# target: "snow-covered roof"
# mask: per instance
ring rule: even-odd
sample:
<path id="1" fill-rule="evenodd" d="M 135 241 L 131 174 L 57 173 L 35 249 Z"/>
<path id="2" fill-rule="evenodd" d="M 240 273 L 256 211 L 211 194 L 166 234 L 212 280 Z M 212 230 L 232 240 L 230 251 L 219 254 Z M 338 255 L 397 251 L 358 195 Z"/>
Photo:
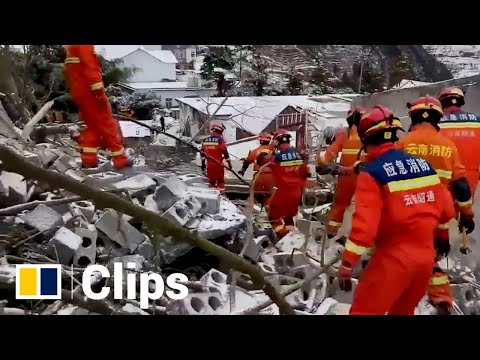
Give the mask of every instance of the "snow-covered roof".
<path id="1" fill-rule="evenodd" d="M 148 53 L 156 58 L 161 61 L 165 63 L 175 64 L 178 63 L 178 62 L 175 56 L 172 51 L 168 50 L 147 50 L 143 48 L 142 49 L 142 50 Z"/>
<path id="2" fill-rule="evenodd" d="M 350 108 L 350 102 L 342 99 L 332 97 L 328 95 L 324 95 L 320 97 L 315 97 L 315 101 L 311 98 L 307 96 L 273 96 L 251 97 L 229 97 L 221 108 L 217 111 L 216 116 L 225 117 L 230 117 L 237 127 L 248 131 L 254 134 L 258 134 L 263 131 L 278 114 L 288 106 L 298 107 L 304 110 L 310 110 L 322 115 L 325 118 L 334 118 L 341 117 L 345 118 L 347 112 Z M 210 98 L 182 98 L 176 99 L 177 102 L 184 103 L 205 114 L 213 114 L 225 98 L 214 97 Z"/>
<path id="3" fill-rule="evenodd" d="M 142 45 L 94 45 L 96 52 L 104 57 L 105 59 L 110 60 L 124 57 L 126 55 L 142 47 Z"/>
<path id="4" fill-rule="evenodd" d="M 414 87 L 428 85 L 432 83 L 427 82 L 423 82 L 406 79 L 404 79 L 398 84 L 391 88 L 394 89 L 398 89 L 409 88 Z"/>
<path id="5" fill-rule="evenodd" d="M 124 121 L 120 120 L 119 122 L 121 129 L 123 137 L 128 138 L 138 138 L 149 137 L 151 136 L 151 132 L 150 130 L 135 123 L 130 121 Z M 153 120 L 145 120 L 141 122 L 147 125 L 152 126 Z"/>

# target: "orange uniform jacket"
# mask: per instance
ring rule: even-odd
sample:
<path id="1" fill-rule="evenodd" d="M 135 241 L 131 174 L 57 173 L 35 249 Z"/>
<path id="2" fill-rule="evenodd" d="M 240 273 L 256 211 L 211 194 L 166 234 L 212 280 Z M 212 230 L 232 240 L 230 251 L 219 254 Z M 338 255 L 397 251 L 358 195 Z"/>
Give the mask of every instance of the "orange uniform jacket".
<path id="1" fill-rule="evenodd" d="M 224 173 L 223 163 L 223 159 L 229 158 L 229 156 L 226 143 L 221 135 L 216 133 L 213 133 L 202 142 L 202 148 L 201 150 L 209 156 L 218 161 L 218 163 L 208 158 L 206 159 L 207 169 L 207 174 L 212 170 Z"/>
<path id="2" fill-rule="evenodd" d="M 429 123 L 421 123 L 414 126 L 411 131 L 396 143 L 395 147 L 406 152 L 406 153 L 420 157 L 428 161 L 433 167 L 437 173 L 442 183 L 445 184 L 455 195 L 455 183 L 461 179 L 466 179 L 466 172 L 456 146 L 453 141 L 441 134 Z M 461 212 L 473 217 L 471 193 L 467 195 L 468 199 L 462 194 L 464 198 L 455 199 Z M 459 196 L 454 195 L 454 199 Z"/>
<path id="3" fill-rule="evenodd" d="M 247 166 L 252 163 L 254 164 L 254 171 L 257 172 L 260 168 L 256 162 L 257 157 L 262 153 L 270 154 L 274 151 L 274 146 L 272 145 L 265 145 L 261 144 L 261 145 L 254 149 L 249 151 L 248 155 L 245 161 L 247 165 L 245 166 Z"/>
<path id="4" fill-rule="evenodd" d="M 364 169 L 360 172 L 355 193 L 356 202 L 350 235 L 346 242 L 343 260 L 353 265 L 357 263 L 361 255 L 374 246 L 377 259 L 383 255 L 393 258 L 407 266 L 417 264 L 432 264 L 435 256 L 433 234 L 438 228 L 437 237 L 448 240 L 448 223 L 455 215 L 452 198 L 446 187 L 441 182 L 431 165 L 423 159 L 414 157 L 392 148 L 392 144 L 384 144 L 383 154 L 369 154 L 374 160 L 366 163 Z"/>
<path id="5" fill-rule="evenodd" d="M 65 76 L 70 88 L 70 93 L 74 99 L 86 94 L 91 94 L 92 92 L 103 88 L 102 73 L 101 66 L 97 57 L 95 54 L 93 45 L 66 45 Z"/>
<path id="6" fill-rule="evenodd" d="M 449 138 L 454 142 L 458 149 L 461 160 L 465 167 L 473 197 L 478 184 L 480 161 L 480 118 L 473 114 L 459 109 L 451 113 L 445 113 L 444 117 L 439 124 L 440 132 Z"/>

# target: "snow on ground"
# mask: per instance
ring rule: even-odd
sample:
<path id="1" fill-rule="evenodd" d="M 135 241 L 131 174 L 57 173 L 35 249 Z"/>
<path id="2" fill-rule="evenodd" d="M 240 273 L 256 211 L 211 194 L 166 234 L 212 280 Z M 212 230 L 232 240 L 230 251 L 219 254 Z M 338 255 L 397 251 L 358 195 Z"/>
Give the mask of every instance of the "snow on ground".
<path id="1" fill-rule="evenodd" d="M 105 59 L 110 60 L 120 58 L 134 51 L 143 45 L 94 45 L 96 52 L 103 56 Z"/>
<path id="2" fill-rule="evenodd" d="M 461 78 L 476 75 L 480 73 L 480 45 L 423 45 L 426 50 L 447 66 L 455 78 Z"/>

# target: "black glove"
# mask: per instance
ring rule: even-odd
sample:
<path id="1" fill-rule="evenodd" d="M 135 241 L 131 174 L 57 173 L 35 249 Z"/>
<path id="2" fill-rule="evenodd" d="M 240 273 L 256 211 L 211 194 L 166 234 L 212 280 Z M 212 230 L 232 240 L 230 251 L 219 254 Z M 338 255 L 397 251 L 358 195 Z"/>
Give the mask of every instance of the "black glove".
<path id="1" fill-rule="evenodd" d="M 357 174 L 359 174 L 363 169 L 365 165 L 364 166 L 364 162 L 357 162 L 354 167 L 354 172 Z"/>
<path id="2" fill-rule="evenodd" d="M 435 239 L 434 242 L 434 247 L 438 254 L 442 256 L 447 256 L 449 253 L 451 249 L 451 247 L 449 243 L 449 241 L 437 239 Z"/>
<path id="3" fill-rule="evenodd" d="M 475 228 L 475 224 L 473 218 L 467 218 L 460 214 L 459 227 L 460 232 L 462 232 L 462 228 L 464 227 L 466 231 L 467 234 L 470 234 Z"/>
<path id="4" fill-rule="evenodd" d="M 205 160 L 203 159 L 202 158 L 201 165 L 201 171 L 204 172 L 206 168 L 205 164 Z"/>
<path id="5" fill-rule="evenodd" d="M 340 165 L 337 163 L 331 163 L 333 164 L 329 164 L 328 167 L 331 175 L 336 176 L 336 175 L 340 175 L 341 171 Z"/>
<path id="6" fill-rule="evenodd" d="M 245 173 L 245 171 L 244 170 L 240 170 L 238 173 L 239 175 L 243 177 Z"/>
<path id="7" fill-rule="evenodd" d="M 232 164 L 230 160 L 227 160 L 228 167 L 231 171 L 232 169 Z"/>

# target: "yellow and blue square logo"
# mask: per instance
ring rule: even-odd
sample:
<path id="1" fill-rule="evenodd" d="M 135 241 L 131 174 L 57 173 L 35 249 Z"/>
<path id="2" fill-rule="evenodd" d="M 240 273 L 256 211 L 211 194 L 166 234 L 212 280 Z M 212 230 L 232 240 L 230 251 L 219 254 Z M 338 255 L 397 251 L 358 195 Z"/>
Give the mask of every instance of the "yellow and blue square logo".
<path id="1" fill-rule="evenodd" d="M 20 265 L 16 265 L 16 299 L 25 300 L 38 300 L 61 299 L 61 265 L 41 264 L 42 265 L 28 264 L 24 264 Z"/>

